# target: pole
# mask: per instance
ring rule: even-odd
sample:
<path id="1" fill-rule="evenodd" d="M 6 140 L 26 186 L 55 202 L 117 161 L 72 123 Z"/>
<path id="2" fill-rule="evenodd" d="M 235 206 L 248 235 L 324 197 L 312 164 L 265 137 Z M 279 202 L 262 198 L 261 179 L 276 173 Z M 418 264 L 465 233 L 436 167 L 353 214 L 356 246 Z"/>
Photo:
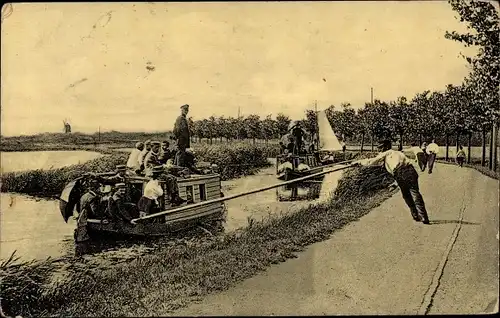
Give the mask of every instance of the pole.
<path id="1" fill-rule="evenodd" d="M 98 145 L 100 145 L 100 127 L 99 125 L 98 132 Z"/>
<path id="2" fill-rule="evenodd" d="M 494 137 L 493 135 L 495 131 L 494 126 L 495 126 L 493 122 L 492 125 L 490 132 L 490 141 L 489 158 L 489 162 L 488 167 L 491 171 L 493 168 L 493 155 L 494 141 Z"/>
<path id="3" fill-rule="evenodd" d="M 152 218 L 164 215 L 183 211 L 188 209 L 206 206 L 207 205 L 216 203 L 223 202 L 234 199 L 244 196 L 256 193 L 265 191 L 283 186 L 328 174 L 337 171 L 343 170 L 351 167 L 351 165 L 347 165 L 349 166 L 339 167 L 335 169 L 324 171 L 309 175 L 292 180 L 264 187 L 259 188 L 245 192 L 236 194 L 229 196 L 211 200 L 200 202 L 193 204 L 177 208 L 148 215 L 144 217 L 140 218 L 136 218 L 131 221 L 134 225 L 138 221 Z M 330 167 L 336 165 L 346 164 L 351 162 L 355 160 L 349 160 L 323 166 L 326 167 Z"/>
<path id="4" fill-rule="evenodd" d="M 373 104 L 373 87 L 371 87 L 371 104 Z"/>
<path id="5" fill-rule="evenodd" d="M 492 135 L 493 141 L 493 165 L 492 167 L 495 172 L 497 171 L 498 159 L 498 135 L 498 124 L 496 121 L 493 125 L 493 137 Z"/>

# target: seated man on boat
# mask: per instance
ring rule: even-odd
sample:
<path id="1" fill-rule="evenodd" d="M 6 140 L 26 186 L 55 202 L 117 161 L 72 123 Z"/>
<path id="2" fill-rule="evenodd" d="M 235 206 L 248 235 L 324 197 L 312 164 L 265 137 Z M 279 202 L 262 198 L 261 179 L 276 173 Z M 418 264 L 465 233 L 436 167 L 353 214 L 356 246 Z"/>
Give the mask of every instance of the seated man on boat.
<path id="1" fill-rule="evenodd" d="M 154 142 L 151 142 L 151 149 L 144 159 L 145 175 L 146 177 L 150 177 L 152 175 L 152 171 L 153 167 L 161 165 L 160 156 L 160 142 L 156 141 L 152 141 Z"/>
<path id="2" fill-rule="evenodd" d="M 117 183 L 125 183 L 127 186 L 125 194 L 126 199 L 131 202 L 133 198 L 137 198 L 138 196 L 137 190 L 135 190 L 131 187 L 129 187 L 129 182 L 130 178 L 136 175 L 132 172 L 127 170 L 125 165 L 117 165 L 116 167 L 115 174 L 110 176 L 96 174 L 91 172 L 85 174 L 85 175 L 95 179 L 99 182 L 104 185 L 109 185 L 113 186 Z"/>
<path id="3" fill-rule="evenodd" d="M 171 144 L 167 141 L 165 139 L 162 143 L 161 147 L 160 152 L 159 160 L 161 164 L 166 164 L 168 159 L 174 159 L 175 155 L 172 150 L 169 149 L 170 145 Z"/>
<path id="4" fill-rule="evenodd" d="M 144 148 L 144 143 L 140 142 L 136 142 L 135 149 L 132 150 L 130 154 L 126 165 L 129 170 L 134 173 L 138 174 L 140 171 L 140 166 L 139 157 L 141 153 Z"/>
<path id="5" fill-rule="evenodd" d="M 127 185 L 124 183 L 118 183 L 114 185 L 116 190 L 112 197 L 109 198 L 107 211 L 106 211 L 109 218 L 114 221 L 131 223 L 132 219 L 137 218 L 139 215 L 137 207 L 135 204 L 127 202 L 125 195 L 126 193 Z"/>
<path id="6" fill-rule="evenodd" d="M 284 154 L 290 154 L 292 153 L 294 148 L 294 144 L 293 137 L 290 132 L 289 132 L 282 136 L 281 141 L 281 142 L 284 146 Z"/>
<path id="7" fill-rule="evenodd" d="M 141 172 L 144 171 L 145 166 L 145 162 L 144 161 L 146 156 L 149 152 L 151 149 L 151 140 L 146 140 L 144 143 L 144 148 L 141 152 L 139 156 L 139 163 L 140 169 L 139 169 Z"/>
<path id="8" fill-rule="evenodd" d="M 198 174 L 202 174 L 202 172 L 196 167 L 197 159 L 196 159 L 194 151 L 190 149 L 186 149 L 185 156 L 185 167 L 189 169 L 191 173 Z"/>
<path id="9" fill-rule="evenodd" d="M 155 166 L 151 172 L 151 178 L 146 185 L 144 189 L 144 192 L 138 203 L 139 216 L 142 217 L 159 211 L 160 203 L 159 205 L 158 199 L 162 197 L 164 194 L 163 190 L 159 182 L 159 177 L 164 171 L 162 166 Z"/>

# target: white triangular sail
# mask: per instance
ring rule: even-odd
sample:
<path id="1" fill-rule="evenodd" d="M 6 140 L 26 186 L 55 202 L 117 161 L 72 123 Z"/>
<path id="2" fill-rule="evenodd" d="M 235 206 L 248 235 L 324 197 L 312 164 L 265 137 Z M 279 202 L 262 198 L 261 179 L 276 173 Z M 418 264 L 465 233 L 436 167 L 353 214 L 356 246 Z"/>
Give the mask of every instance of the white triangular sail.
<path id="1" fill-rule="evenodd" d="M 318 116 L 319 138 L 319 150 L 328 151 L 342 151 L 342 146 L 336 136 L 330 124 L 326 115 L 325 111 L 318 111 Z"/>

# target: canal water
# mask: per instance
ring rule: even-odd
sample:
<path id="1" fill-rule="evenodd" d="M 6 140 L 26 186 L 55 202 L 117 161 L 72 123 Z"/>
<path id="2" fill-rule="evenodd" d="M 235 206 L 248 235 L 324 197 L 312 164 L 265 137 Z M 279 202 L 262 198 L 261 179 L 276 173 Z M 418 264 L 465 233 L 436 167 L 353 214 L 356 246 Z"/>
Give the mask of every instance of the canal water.
<path id="1" fill-rule="evenodd" d="M 71 218 L 66 224 L 59 213 L 59 202 L 55 200 L 49 200 L 37 199 L 27 196 L 9 193 L 1 193 L 0 200 L 1 204 L 0 223 L 0 259 L 8 258 L 15 250 L 17 255 L 24 259 L 41 259 L 74 254 L 73 235 L 76 221 Z M 342 172 L 336 172 L 326 175 L 319 189 L 318 199 L 286 202 L 278 201 L 277 194 L 275 189 L 243 197 L 226 202 L 228 213 L 228 219 L 226 225 L 226 231 L 233 231 L 239 228 L 247 226 L 251 219 L 258 221 L 270 216 L 275 216 L 290 213 L 314 203 L 326 200 L 335 188 Z M 275 167 L 273 166 L 262 170 L 255 175 L 222 182 L 222 190 L 226 196 L 247 191 L 261 187 L 280 183 L 275 174 Z M 32 164 L 33 169 L 55 166 L 67 165 L 69 161 L 74 163 L 81 162 L 97 157 L 81 151 L 81 157 L 73 153 L 65 162 L 57 155 L 51 154 L 51 158 L 55 159 L 52 163 L 49 159 L 39 166 Z M 2 163 L 2 167 L 7 171 L 17 170 L 15 164 L 11 165 Z M 300 189 L 299 194 L 308 190 Z"/>

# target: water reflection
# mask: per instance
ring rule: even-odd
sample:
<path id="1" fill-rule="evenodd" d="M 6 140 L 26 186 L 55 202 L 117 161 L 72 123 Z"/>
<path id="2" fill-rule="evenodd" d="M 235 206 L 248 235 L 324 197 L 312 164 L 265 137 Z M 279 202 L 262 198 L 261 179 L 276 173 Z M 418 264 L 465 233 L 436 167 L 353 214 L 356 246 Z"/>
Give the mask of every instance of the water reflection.
<path id="1" fill-rule="evenodd" d="M 324 179 L 323 177 L 315 180 L 305 181 L 300 182 L 283 186 L 276 189 L 276 194 L 277 200 L 281 202 L 286 201 L 302 201 L 304 200 L 309 201 L 319 199 Z"/>

